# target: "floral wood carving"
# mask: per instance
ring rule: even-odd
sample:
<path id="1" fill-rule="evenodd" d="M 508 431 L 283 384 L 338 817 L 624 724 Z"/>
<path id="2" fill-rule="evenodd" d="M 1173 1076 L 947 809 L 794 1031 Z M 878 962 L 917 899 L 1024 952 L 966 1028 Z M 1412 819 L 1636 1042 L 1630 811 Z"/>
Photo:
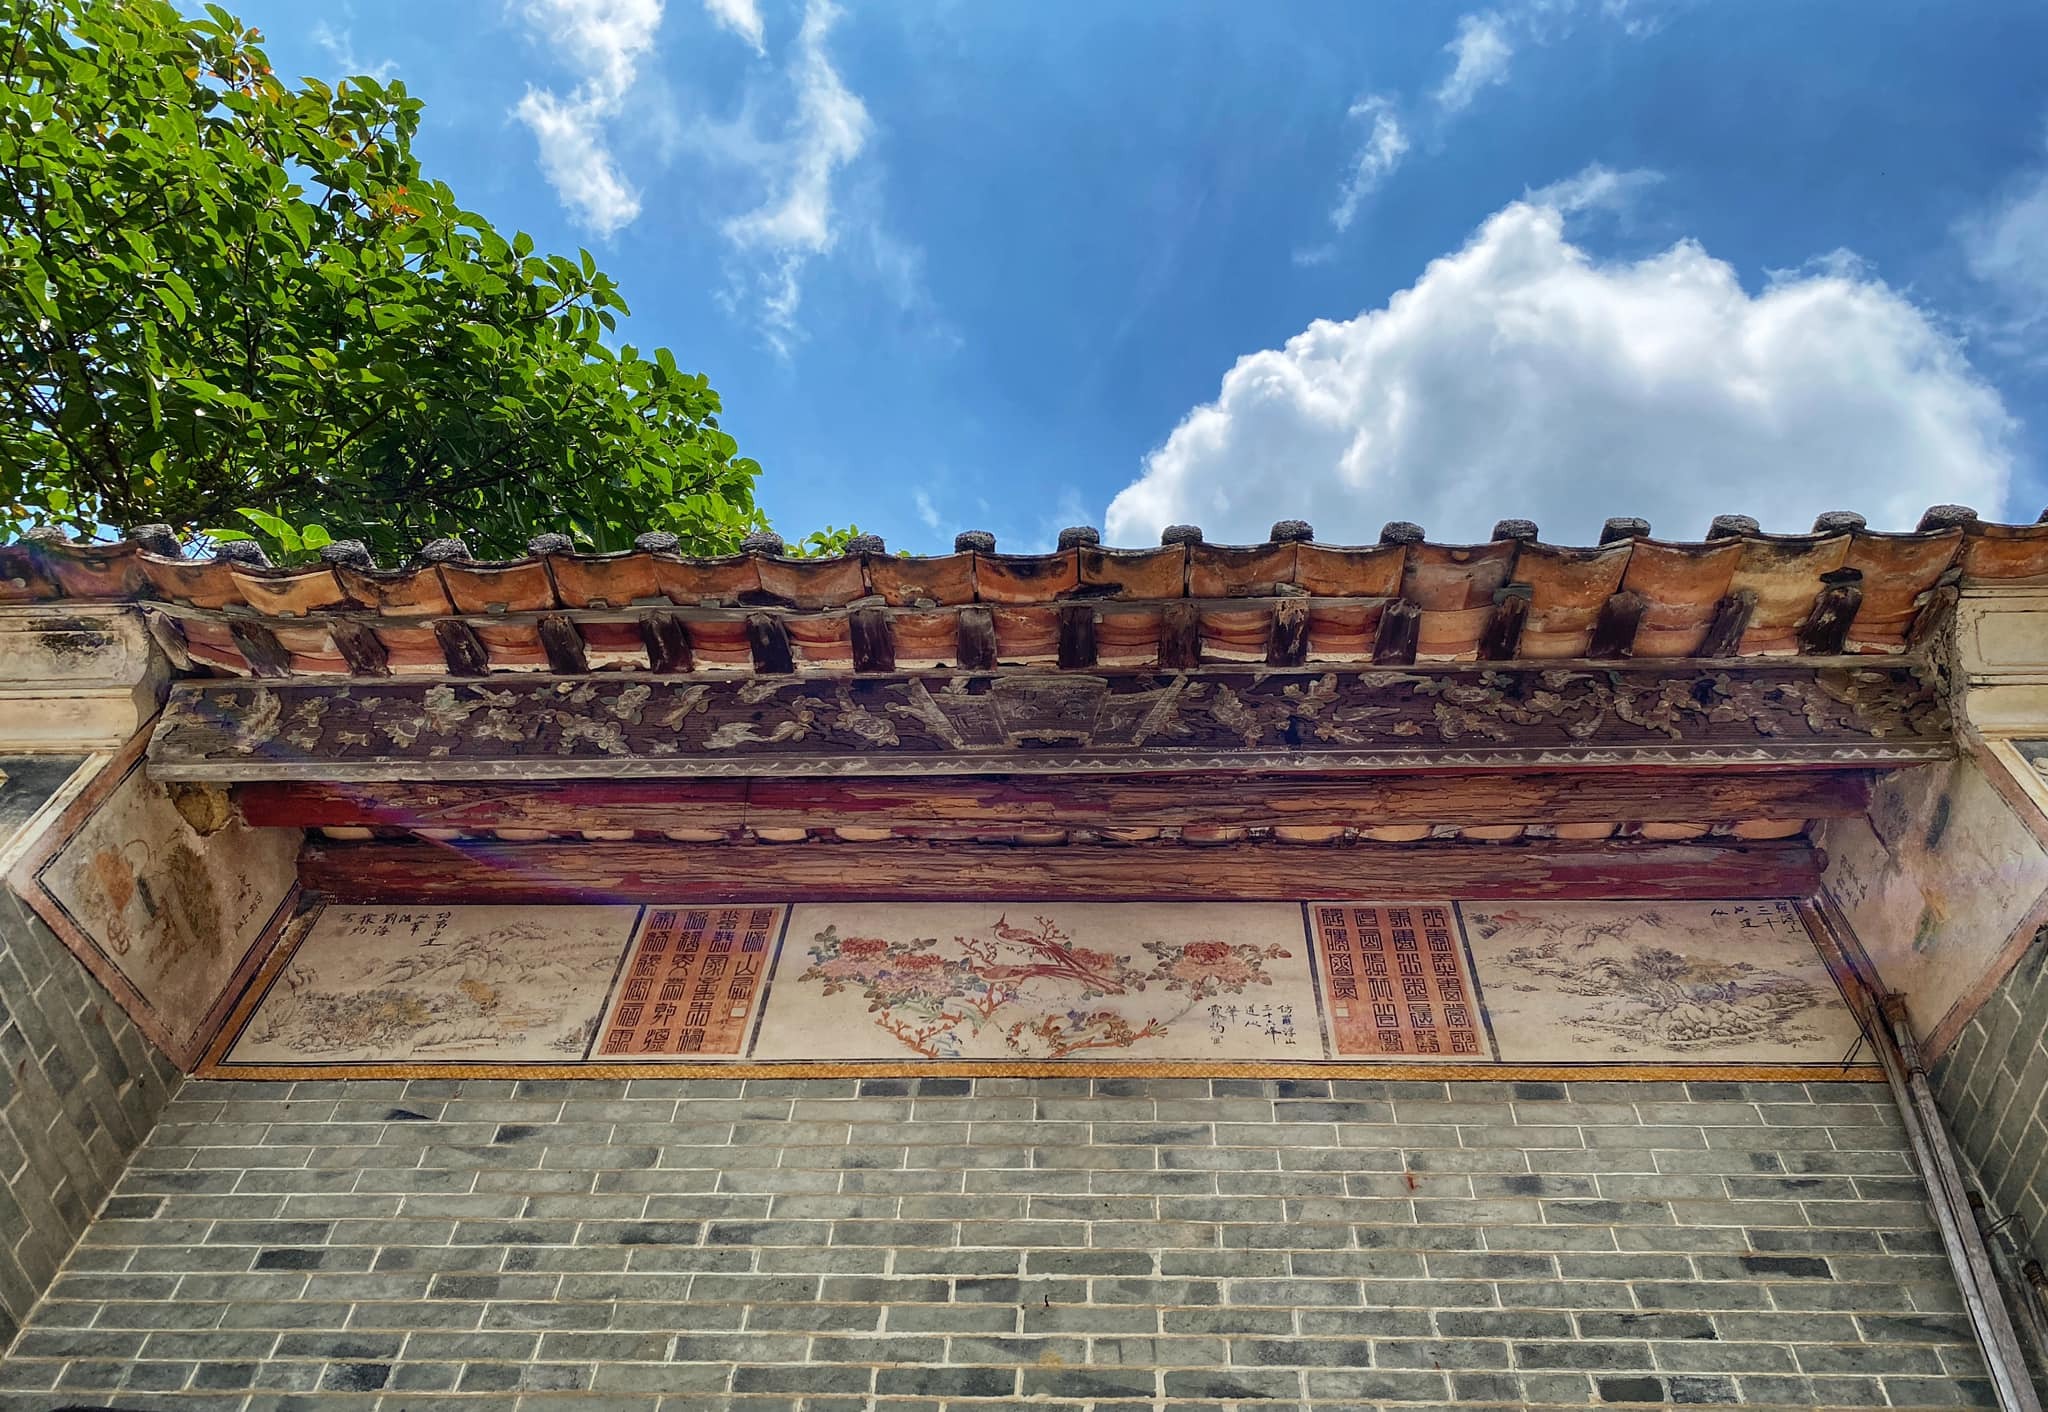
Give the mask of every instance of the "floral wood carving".
<path id="1" fill-rule="evenodd" d="M 1110 676 L 925 674 L 848 680 L 653 680 L 601 676 L 479 683 L 180 682 L 150 747 L 153 772 L 163 779 L 488 778 L 499 776 L 737 775 L 1182 768 L 1221 765 L 1322 768 L 1382 764 L 1786 760 L 1884 761 L 1941 758 L 1954 752 L 1939 683 L 1912 662 L 1866 668 L 1762 667 L 1738 671 L 1582 666 L 1297 672 L 1256 670 Z"/>

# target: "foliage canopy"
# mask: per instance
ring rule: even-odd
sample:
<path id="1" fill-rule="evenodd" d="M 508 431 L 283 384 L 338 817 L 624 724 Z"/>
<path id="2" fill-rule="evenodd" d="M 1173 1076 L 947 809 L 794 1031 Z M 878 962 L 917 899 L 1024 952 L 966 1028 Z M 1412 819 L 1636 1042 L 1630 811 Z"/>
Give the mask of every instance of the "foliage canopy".
<path id="1" fill-rule="evenodd" d="M 648 355 L 608 342 L 627 306 L 591 257 L 540 256 L 525 233 L 507 239 L 422 171 L 411 150 L 422 107 L 397 81 L 280 82 L 251 30 L 216 6 L 188 19 L 162 0 L 0 0 L 0 516 L 91 533 L 98 527 L 161 520 L 183 530 L 253 524 L 273 550 L 289 550 L 272 524 L 314 520 L 401 554 L 433 536 L 463 534 L 478 553 L 518 553 L 530 533 L 564 529 L 588 548 L 618 549 L 649 528 L 676 532 L 686 552 L 723 552 L 764 521 L 751 496 L 759 468 L 718 425 L 718 394 L 663 347 Z"/>

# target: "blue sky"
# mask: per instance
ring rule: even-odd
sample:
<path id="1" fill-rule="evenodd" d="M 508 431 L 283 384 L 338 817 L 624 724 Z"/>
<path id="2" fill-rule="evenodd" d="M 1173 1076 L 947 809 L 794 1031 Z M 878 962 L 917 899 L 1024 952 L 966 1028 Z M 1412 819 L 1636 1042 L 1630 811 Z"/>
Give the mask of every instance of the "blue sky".
<path id="1" fill-rule="evenodd" d="M 554 249 L 591 248 L 632 302 L 629 339 L 706 371 L 726 400 L 726 426 L 765 468 L 760 496 L 786 535 L 852 520 L 900 548 L 943 550 L 957 529 L 990 528 L 1007 549 L 1044 548 L 1062 524 L 1107 525 L 1112 542 L 1154 543 L 1161 523 L 1188 519 L 1219 541 L 1259 540 L 1273 518 L 1302 515 L 1330 542 L 1372 538 L 1385 519 L 1417 519 L 1439 538 L 1482 537 L 1496 517 L 1529 515 L 1557 542 L 1587 542 L 1606 514 L 1647 514 L 1660 534 L 1695 539 L 1721 510 L 1799 531 L 1819 509 L 1859 508 L 1880 528 L 1908 528 L 1924 504 L 1961 499 L 1991 517 L 2032 520 L 2048 502 L 2048 13 L 2038 0 L 1501 0 L 1501 4 L 910 1 L 836 9 L 806 0 L 243 0 L 280 71 L 323 75 L 378 69 L 427 102 L 420 155 L 472 207 Z"/>

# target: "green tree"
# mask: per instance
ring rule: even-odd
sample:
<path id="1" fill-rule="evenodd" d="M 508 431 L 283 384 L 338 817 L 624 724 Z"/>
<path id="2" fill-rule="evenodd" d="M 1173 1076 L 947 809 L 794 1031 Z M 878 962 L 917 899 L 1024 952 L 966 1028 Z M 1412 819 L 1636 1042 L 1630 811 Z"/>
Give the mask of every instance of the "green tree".
<path id="1" fill-rule="evenodd" d="M 96 527 L 162 520 L 182 529 L 254 524 L 273 548 L 283 548 L 270 523 L 318 520 L 390 554 L 439 535 L 464 534 L 478 553 L 517 553 L 531 532 L 564 529 L 590 548 L 620 548 L 643 530 L 671 530 L 690 552 L 724 552 L 765 522 L 751 495 L 759 468 L 718 425 L 718 394 L 663 347 L 649 355 L 610 342 L 626 304 L 590 256 L 540 256 L 525 233 L 507 239 L 421 171 L 410 149 L 422 108 L 399 83 L 279 81 L 259 46 L 262 36 L 217 7 L 190 18 L 160 0 L 0 0 L 0 512 L 9 524 L 54 523 L 89 535 Z"/>

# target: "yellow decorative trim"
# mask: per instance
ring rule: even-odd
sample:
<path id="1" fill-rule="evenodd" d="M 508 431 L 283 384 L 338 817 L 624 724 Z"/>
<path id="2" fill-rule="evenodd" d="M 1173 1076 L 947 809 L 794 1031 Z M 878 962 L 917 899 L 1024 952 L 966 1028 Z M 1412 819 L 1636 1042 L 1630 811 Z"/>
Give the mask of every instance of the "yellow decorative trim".
<path id="1" fill-rule="evenodd" d="M 1154 1061 L 881 1061 L 622 1063 L 393 1064 L 231 1065 L 208 1059 L 194 1072 L 198 1078 L 268 1081 L 331 1079 L 650 1079 L 976 1077 L 1071 1077 L 1443 1080 L 1858 1082 L 1883 1081 L 1883 1071 L 1874 1065 L 1696 1065 L 1432 1063 L 1361 1061 L 1234 1062 Z"/>

